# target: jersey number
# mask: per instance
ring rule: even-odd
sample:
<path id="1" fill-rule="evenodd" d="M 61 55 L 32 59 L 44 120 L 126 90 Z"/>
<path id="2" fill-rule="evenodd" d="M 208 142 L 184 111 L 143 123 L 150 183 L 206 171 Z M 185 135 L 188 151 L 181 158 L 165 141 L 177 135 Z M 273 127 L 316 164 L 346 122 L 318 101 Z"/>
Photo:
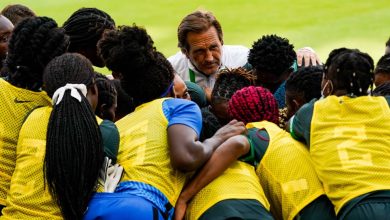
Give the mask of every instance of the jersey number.
<path id="1" fill-rule="evenodd" d="M 334 129 L 334 139 L 344 135 L 346 132 L 355 134 L 349 139 L 337 145 L 338 154 L 343 168 L 347 169 L 360 166 L 372 166 L 372 158 L 370 153 L 366 153 L 361 155 L 359 159 L 351 159 L 348 151 L 351 150 L 358 149 L 361 142 L 367 139 L 365 128 L 364 126 L 358 127 L 345 127 L 341 126 Z"/>

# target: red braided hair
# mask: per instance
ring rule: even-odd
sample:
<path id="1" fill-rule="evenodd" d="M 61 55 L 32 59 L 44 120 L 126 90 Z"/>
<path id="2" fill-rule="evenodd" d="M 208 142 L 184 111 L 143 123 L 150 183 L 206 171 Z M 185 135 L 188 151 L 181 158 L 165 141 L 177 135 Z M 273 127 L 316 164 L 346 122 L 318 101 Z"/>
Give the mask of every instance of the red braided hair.
<path id="1" fill-rule="evenodd" d="M 229 102 L 228 109 L 229 114 L 232 119 L 236 119 L 245 123 L 246 124 L 252 122 L 262 121 L 264 120 L 278 124 L 279 122 L 279 114 L 277 102 L 270 91 L 262 87 L 258 87 L 250 86 L 251 87 L 246 87 L 234 93 L 232 97 Z"/>

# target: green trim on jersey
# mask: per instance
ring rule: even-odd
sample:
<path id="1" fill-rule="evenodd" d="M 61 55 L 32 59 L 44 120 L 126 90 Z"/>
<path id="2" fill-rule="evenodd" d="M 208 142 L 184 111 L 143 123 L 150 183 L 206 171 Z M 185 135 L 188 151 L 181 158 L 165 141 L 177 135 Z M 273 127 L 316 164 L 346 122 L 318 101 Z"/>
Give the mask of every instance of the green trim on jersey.
<path id="1" fill-rule="evenodd" d="M 267 131 L 263 129 L 253 128 L 249 128 L 248 131 L 247 137 L 250 144 L 250 151 L 246 154 L 240 157 L 239 160 L 247 163 L 257 168 L 257 166 L 260 162 L 265 154 L 269 144 L 269 135 Z"/>
<path id="2" fill-rule="evenodd" d="M 269 211 L 268 212 L 261 203 L 256 200 L 248 199 L 228 199 L 219 202 L 214 205 L 207 210 L 200 216 L 199 220 L 208 220 L 212 219 L 214 220 L 235 219 L 255 219 L 272 220 L 273 218 Z"/>
<path id="3" fill-rule="evenodd" d="M 331 202 L 326 195 L 322 195 L 314 200 L 301 210 L 297 216 L 293 219 L 298 220 L 312 219 L 319 220 L 335 220 L 336 216 L 333 204 Z"/>

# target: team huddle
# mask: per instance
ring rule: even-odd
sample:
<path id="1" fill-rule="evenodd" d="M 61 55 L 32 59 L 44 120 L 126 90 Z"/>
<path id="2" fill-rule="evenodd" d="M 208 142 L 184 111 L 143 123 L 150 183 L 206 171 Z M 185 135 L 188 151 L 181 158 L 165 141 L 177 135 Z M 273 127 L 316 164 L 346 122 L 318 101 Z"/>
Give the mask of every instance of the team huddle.
<path id="1" fill-rule="evenodd" d="M 82 8 L 74 12 L 61 27 L 51 18 L 37 15 L 24 5 L 9 5 L 1 11 L 0 22 L 0 219 L 176 219 L 313 219 L 317 220 L 340 219 L 390 219 L 390 54 L 390 38 L 386 45 L 386 52 L 375 65 L 370 55 L 357 49 L 335 48 L 323 64 L 311 47 L 296 49 L 287 39 L 276 35 L 265 35 L 254 41 L 251 49 L 238 45 L 224 45 L 222 26 L 212 13 L 205 11 L 196 11 L 185 16 L 180 23 L 177 32 L 179 52 L 167 58 L 156 47 L 151 37 L 143 27 L 135 25 L 116 25 L 110 15 L 98 8 Z M 112 74 L 107 76 L 95 71 L 93 67 L 108 67 Z"/>

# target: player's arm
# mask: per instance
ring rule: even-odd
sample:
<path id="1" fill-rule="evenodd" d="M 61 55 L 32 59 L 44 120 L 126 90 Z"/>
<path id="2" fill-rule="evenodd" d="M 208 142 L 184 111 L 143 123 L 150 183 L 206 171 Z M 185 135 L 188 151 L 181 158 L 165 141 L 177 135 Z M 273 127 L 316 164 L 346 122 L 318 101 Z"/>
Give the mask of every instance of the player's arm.
<path id="1" fill-rule="evenodd" d="M 187 204 L 200 190 L 215 179 L 220 175 L 233 163 L 240 157 L 248 153 L 250 148 L 250 145 L 247 138 L 242 135 L 238 135 L 230 138 L 215 150 L 211 157 L 198 173 L 190 181 L 184 188 L 181 193 L 179 197 L 175 206 L 175 220 L 183 219 L 186 210 Z"/>
<path id="2" fill-rule="evenodd" d="M 168 141 L 171 163 L 174 168 L 184 172 L 189 172 L 197 170 L 200 167 L 209 159 L 214 150 L 226 140 L 231 137 L 242 133 L 246 130 L 245 125 L 241 122 L 234 120 L 229 123 L 218 130 L 214 136 L 202 142 L 198 141 L 202 123 L 202 119 L 199 107 L 194 103 L 186 100 L 175 99 L 168 102 L 175 102 L 180 104 L 173 107 L 170 113 L 168 128 Z"/>

